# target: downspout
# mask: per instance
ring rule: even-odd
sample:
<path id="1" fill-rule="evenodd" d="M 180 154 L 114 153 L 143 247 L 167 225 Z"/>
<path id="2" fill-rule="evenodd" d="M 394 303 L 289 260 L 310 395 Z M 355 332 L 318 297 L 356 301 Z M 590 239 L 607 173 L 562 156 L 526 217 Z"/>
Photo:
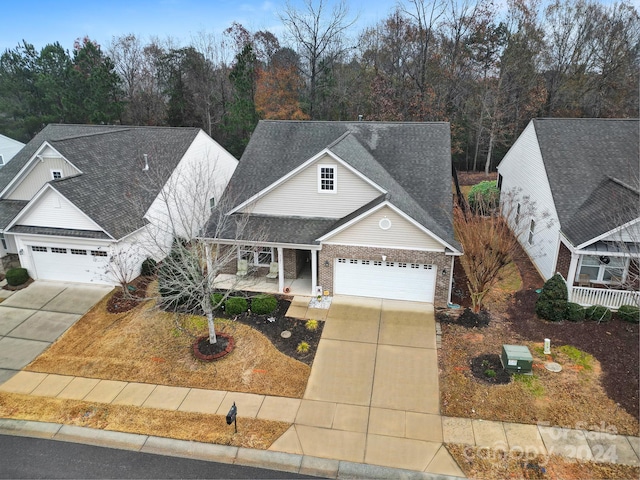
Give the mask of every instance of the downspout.
<path id="1" fill-rule="evenodd" d="M 455 256 L 452 256 L 451 259 L 450 273 L 449 280 L 449 289 L 448 294 L 447 305 L 451 305 L 452 288 L 453 282 L 454 266 Z"/>

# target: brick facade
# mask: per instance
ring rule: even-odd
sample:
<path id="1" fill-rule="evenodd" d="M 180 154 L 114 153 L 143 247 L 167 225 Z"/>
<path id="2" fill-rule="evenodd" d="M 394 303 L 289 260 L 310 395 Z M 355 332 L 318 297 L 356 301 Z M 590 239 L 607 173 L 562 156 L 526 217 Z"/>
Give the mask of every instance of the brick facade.
<path id="1" fill-rule="evenodd" d="M 319 282 L 323 289 L 333 292 L 333 272 L 334 258 L 344 258 L 364 260 L 381 259 L 381 249 L 386 256 L 386 262 L 398 262 L 428 264 L 436 265 L 436 280 L 434 302 L 435 306 L 446 306 L 448 300 L 451 259 L 442 252 L 429 252 L 410 250 L 396 250 L 346 245 L 324 245 L 319 254 L 318 266 Z M 441 273 L 446 270 L 445 276 Z M 327 261 L 329 266 L 324 266 Z"/>
<path id="2" fill-rule="evenodd" d="M 560 242 L 560 246 L 557 261 L 556 267 L 556 271 L 560 273 L 565 279 L 567 279 L 570 266 L 571 257 L 571 253 L 569 249 L 563 244 L 565 243 Z"/>

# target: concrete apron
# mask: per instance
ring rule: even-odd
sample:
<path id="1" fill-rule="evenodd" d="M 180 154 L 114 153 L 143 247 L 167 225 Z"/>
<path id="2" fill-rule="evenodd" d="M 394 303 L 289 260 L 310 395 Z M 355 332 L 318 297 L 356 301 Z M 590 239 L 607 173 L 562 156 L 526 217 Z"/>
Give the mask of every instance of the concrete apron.
<path id="1" fill-rule="evenodd" d="M 454 476 L 465 476 L 443 445 L 442 421 L 439 409 L 439 392 L 434 310 L 432 304 L 354 297 L 335 296 L 329 310 L 306 390 L 293 426 L 273 444 L 270 450 Z"/>

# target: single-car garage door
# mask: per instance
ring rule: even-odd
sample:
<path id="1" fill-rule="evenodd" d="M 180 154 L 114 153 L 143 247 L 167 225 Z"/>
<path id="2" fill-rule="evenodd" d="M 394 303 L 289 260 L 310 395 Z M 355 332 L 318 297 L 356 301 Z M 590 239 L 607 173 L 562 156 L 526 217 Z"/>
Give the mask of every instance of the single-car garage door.
<path id="1" fill-rule="evenodd" d="M 334 271 L 334 289 L 336 294 L 429 302 L 433 302 L 435 290 L 436 269 L 434 265 L 423 264 L 349 259 L 340 258 L 336 260 Z"/>
<path id="2" fill-rule="evenodd" d="M 106 251 L 81 248 L 72 248 L 64 246 L 58 246 L 30 245 L 29 248 L 37 278 L 44 280 L 53 280 L 85 283 L 110 284 L 107 280 L 108 255 Z"/>

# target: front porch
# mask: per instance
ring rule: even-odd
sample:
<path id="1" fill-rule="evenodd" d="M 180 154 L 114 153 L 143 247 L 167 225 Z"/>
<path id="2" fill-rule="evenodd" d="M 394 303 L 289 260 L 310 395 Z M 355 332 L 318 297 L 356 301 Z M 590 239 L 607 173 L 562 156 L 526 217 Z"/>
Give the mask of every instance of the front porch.
<path id="1" fill-rule="evenodd" d="M 263 275 L 249 275 L 245 277 L 238 277 L 234 274 L 219 274 L 214 281 L 216 288 L 275 294 L 279 294 L 284 292 L 289 295 L 311 296 L 312 288 L 312 279 L 310 270 L 303 270 L 296 279 L 286 278 L 283 279 L 283 290 L 279 291 L 279 285 L 278 281 L 269 280 Z"/>
<path id="2" fill-rule="evenodd" d="M 569 291 L 569 301 L 585 306 L 597 305 L 601 305 L 616 311 L 621 305 L 640 305 L 640 292 L 627 290 L 618 290 L 606 288 L 578 287 L 571 287 Z"/>

